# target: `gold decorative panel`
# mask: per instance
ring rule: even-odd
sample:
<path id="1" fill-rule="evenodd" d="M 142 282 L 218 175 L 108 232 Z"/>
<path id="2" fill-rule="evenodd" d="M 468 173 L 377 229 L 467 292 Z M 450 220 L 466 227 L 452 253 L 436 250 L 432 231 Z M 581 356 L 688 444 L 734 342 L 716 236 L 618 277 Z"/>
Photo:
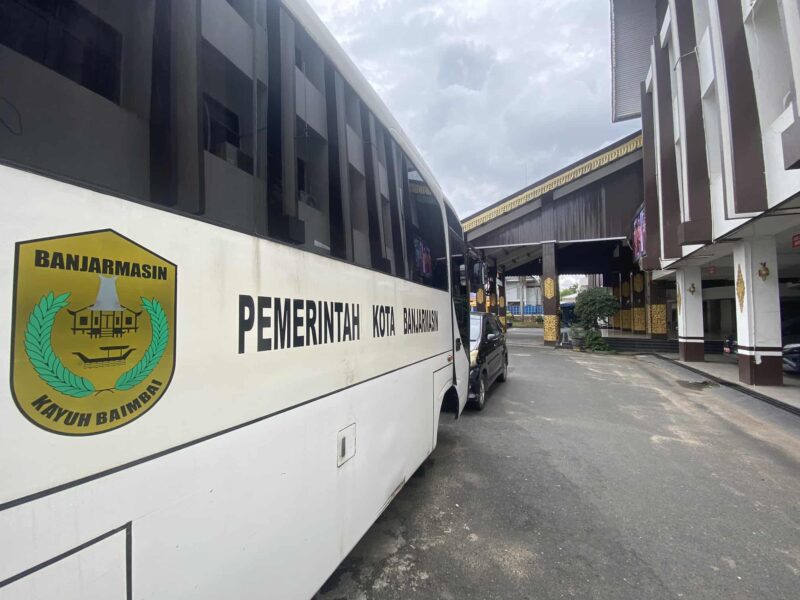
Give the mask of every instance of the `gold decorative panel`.
<path id="1" fill-rule="evenodd" d="M 476 300 L 478 304 L 483 304 L 485 300 L 485 293 L 483 289 L 479 288 L 476 293 Z"/>
<path id="2" fill-rule="evenodd" d="M 666 305 L 662 304 L 655 304 L 650 306 L 650 318 L 651 322 L 650 326 L 652 334 L 667 334 L 666 313 Z"/>
<path id="3" fill-rule="evenodd" d="M 549 300 L 555 298 L 555 282 L 553 278 L 549 277 L 544 280 L 544 296 Z"/>
<path id="4" fill-rule="evenodd" d="M 630 295 L 630 284 L 628 281 L 624 281 L 626 282 L 623 282 L 621 290 L 622 290 L 622 297 L 627 299 Z"/>
<path id="5" fill-rule="evenodd" d="M 638 294 L 642 293 L 644 289 L 644 279 L 643 274 L 639 273 L 634 276 L 633 280 L 633 284 L 634 292 Z"/>
<path id="6" fill-rule="evenodd" d="M 633 325 L 632 329 L 636 332 L 645 332 L 646 328 L 645 309 L 643 308 L 634 308 L 632 312 L 633 312 Z"/>
<path id="7" fill-rule="evenodd" d="M 631 309 L 624 309 L 620 311 L 621 329 L 631 330 Z"/>
<path id="8" fill-rule="evenodd" d="M 504 296 L 500 296 L 499 299 L 499 306 L 502 308 L 506 306 L 506 300 Z"/>
<path id="9" fill-rule="evenodd" d="M 560 334 L 560 318 L 556 315 L 544 315 L 544 342 L 557 342 Z"/>
<path id="10" fill-rule="evenodd" d="M 745 290 L 746 292 L 745 284 L 742 272 L 741 265 L 738 265 L 737 270 L 736 290 L 736 294 L 738 301 L 740 312 L 744 311 L 743 310 L 745 297 Z"/>

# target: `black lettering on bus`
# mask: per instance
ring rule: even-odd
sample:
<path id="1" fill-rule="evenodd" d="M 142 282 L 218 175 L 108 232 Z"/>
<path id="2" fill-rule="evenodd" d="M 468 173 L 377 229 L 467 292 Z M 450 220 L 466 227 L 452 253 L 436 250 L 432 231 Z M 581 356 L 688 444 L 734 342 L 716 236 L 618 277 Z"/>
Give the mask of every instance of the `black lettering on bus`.
<path id="1" fill-rule="evenodd" d="M 51 402 L 47 395 L 43 395 L 37 399 L 32 402 L 32 406 L 39 412 L 41 412 L 42 407 L 46 404 Z"/>
<path id="2" fill-rule="evenodd" d="M 305 331 L 306 343 L 308 345 L 318 345 L 317 328 L 317 304 L 315 301 L 307 300 L 305 305 L 306 325 Z"/>
<path id="3" fill-rule="evenodd" d="M 341 343 L 342 339 L 342 319 L 343 303 L 339 302 L 334 302 L 334 311 L 336 314 L 337 319 L 336 324 L 337 337 L 336 341 Z"/>
<path id="4" fill-rule="evenodd" d="M 59 406 L 57 406 L 57 411 L 53 421 L 57 422 L 69 411 Z"/>
<path id="5" fill-rule="evenodd" d="M 54 252 L 51 258 L 50 267 L 52 269 L 64 269 L 64 261 L 63 254 L 59 252 Z"/>
<path id="6" fill-rule="evenodd" d="M 34 263 L 36 267 L 43 267 L 45 268 L 49 266 L 49 252 L 42 250 L 36 249 L 35 254 Z"/>
<path id="7" fill-rule="evenodd" d="M 41 411 L 42 415 L 47 418 L 52 418 L 58 408 L 57 404 L 51 402 L 48 406 Z"/>
<path id="8" fill-rule="evenodd" d="M 333 341 L 333 310 L 334 302 L 324 302 L 324 341 L 321 343 L 329 343 Z"/>
<path id="9" fill-rule="evenodd" d="M 245 353 L 245 333 L 252 330 L 255 318 L 255 310 L 253 298 L 247 295 L 239 295 L 239 323 L 238 350 L 239 354 Z M 259 306 L 259 315 L 261 312 L 261 306 Z M 260 347 L 260 339 L 259 344 Z"/>
<path id="10" fill-rule="evenodd" d="M 352 331 L 350 311 L 350 305 L 345 303 L 344 308 L 344 324 L 342 336 L 341 336 L 343 341 L 347 341 L 352 340 Z"/>
<path id="11" fill-rule="evenodd" d="M 360 340 L 360 304 L 352 304 L 352 334 L 354 336 L 350 339 Z"/>
<path id="12" fill-rule="evenodd" d="M 272 324 L 272 317 L 266 312 L 272 309 L 272 298 L 259 296 L 258 299 L 258 317 L 257 350 L 259 352 L 272 350 L 272 339 L 269 337 L 265 337 L 264 333 L 267 328 L 271 328 Z"/>
<path id="13" fill-rule="evenodd" d="M 76 254 L 68 254 L 66 257 L 65 266 L 66 270 L 70 270 L 75 271 L 79 270 L 80 260 L 80 255 Z"/>
<path id="14" fill-rule="evenodd" d="M 302 314 L 304 306 L 304 301 L 299 299 L 293 300 L 292 321 L 292 347 L 303 347 L 305 344 L 304 336 L 300 334 L 301 329 L 304 323 L 304 318 Z"/>
<path id="15" fill-rule="evenodd" d="M 276 297 L 274 300 L 274 311 L 273 309 L 274 319 L 273 338 L 275 341 L 275 349 L 289 348 L 291 341 L 290 337 L 291 333 L 290 326 L 291 328 L 291 299 L 282 300 Z"/>
<path id="16" fill-rule="evenodd" d="M 131 263 L 125 261 L 121 261 L 117 260 L 115 264 L 115 274 L 119 276 L 130 276 Z"/>
<path id="17" fill-rule="evenodd" d="M 96 424 L 99 425 L 105 424 L 108 420 L 107 414 L 105 411 L 101 411 L 96 413 Z"/>

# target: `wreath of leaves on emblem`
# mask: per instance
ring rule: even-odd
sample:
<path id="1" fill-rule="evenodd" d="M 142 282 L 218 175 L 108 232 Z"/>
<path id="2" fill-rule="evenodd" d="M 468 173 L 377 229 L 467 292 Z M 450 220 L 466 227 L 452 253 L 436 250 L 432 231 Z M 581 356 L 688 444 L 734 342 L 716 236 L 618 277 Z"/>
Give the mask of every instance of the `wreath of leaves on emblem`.
<path id="1" fill-rule="evenodd" d="M 59 311 L 68 305 L 69 292 L 56 297 L 52 291 L 41 299 L 35 306 L 29 318 L 25 333 L 24 345 L 30 362 L 40 378 L 58 392 L 71 397 L 82 398 L 94 392 L 95 388 L 91 381 L 75 374 L 65 367 L 52 348 L 51 334 L 55 318 Z"/>
<path id="2" fill-rule="evenodd" d="M 131 369 L 120 376 L 115 385 L 115 389 L 125 391 L 137 386 L 154 370 L 160 361 L 166 349 L 169 339 L 168 322 L 166 314 L 162 306 L 157 299 L 149 300 L 141 297 L 143 307 L 150 317 L 152 334 L 151 341 L 141 360 Z"/>
<path id="3" fill-rule="evenodd" d="M 32 311 L 25 331 L 25 349 L 32 366 L 41 379 L 59 393 L 76 398 L 83 398 L 96 391 L 94 384 L 89 380 L 74 373 L 65 367 L 52 348 L 52 331 L 57 313 L 67 306 L 70 293 L 66 293 L 56 296 L 51 292 L 41 298 Z M 141 360 L 131 369 L 122 374 L 118 379 L 113 389 L 123 391 L 129 390 L 142 382 L 158 365 L 166 349 L 169 340 L 168 321 L 165 311 L 157 299 L 149 300 L 141 297 L 143 307 L 150 317 L 152 334 L 150 343 Z"/>

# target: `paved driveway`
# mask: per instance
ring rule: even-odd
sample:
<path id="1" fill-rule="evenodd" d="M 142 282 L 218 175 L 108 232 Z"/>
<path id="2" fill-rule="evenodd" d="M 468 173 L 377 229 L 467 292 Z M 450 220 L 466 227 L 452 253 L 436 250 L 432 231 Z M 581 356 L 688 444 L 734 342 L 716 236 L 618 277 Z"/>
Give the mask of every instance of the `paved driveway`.
<path id="1" fill-rule="evenodd" d="M 510 380 L 494 388 L 482 413 L 467 411 L 457 423 L 447 419 L 441 424 L 438 448 L 323 588 L 320 599 L 497 599 L 538 598 L 652 599 L 669 598 L 758 599 L 800 598 L 800 418 L 730 390 L 706 384 L 699 376 L 653 357 L 601 356 L 543 349 L 531 334 L 512 332 Z"/>

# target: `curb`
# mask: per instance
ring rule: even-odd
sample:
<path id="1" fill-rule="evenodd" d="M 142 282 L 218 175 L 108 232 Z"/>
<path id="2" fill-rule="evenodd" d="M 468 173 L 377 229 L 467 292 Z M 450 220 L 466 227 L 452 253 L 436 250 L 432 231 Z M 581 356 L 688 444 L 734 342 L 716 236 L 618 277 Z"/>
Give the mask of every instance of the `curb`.
<path id="1" fill-rule="evenodd" d="M 685 369 L 701 376 L 719 385 L 724 386 L 752 397 L 800 417 L 800 408 L 763 394 L 750 389 L 739 384 L 722 379 L 702 371 L 670 358 L 657 353 L 652 353 L 651 355 Z"/>

